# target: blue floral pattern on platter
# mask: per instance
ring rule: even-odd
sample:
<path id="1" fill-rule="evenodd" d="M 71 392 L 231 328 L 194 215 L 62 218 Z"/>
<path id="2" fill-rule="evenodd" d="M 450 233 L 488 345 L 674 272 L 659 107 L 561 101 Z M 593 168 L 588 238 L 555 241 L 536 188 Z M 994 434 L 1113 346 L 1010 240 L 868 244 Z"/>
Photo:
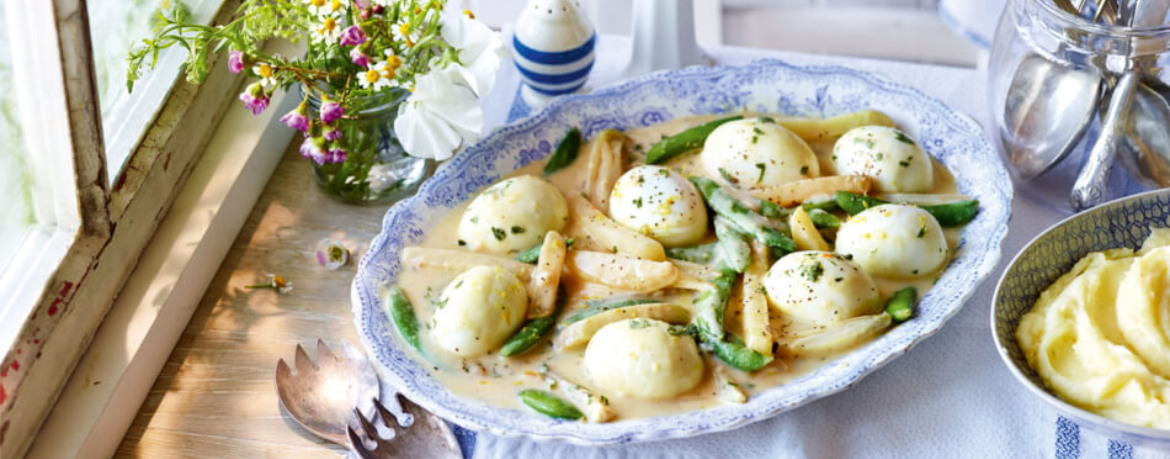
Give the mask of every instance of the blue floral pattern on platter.
<path id="1" fill-rule="evenodd" d="M 997 286 L 991 316 L 991 324 L 1000 356 L 1019 381 L 1063 414 L 1106 435 L 1143 445 L 1170 446 L 1170 431 L 1133 426 L 1099 416 L 1066 403 L 1050 392 L 1037 373 L 1027 363 L 1014 335 L 1022 316 L 1031 310 L 1041 293 L 1073 267 L 1075 263 L 1089 253 L 1118 248 L 1138 249 L 1154 228 L 1170 227 L 1170 190 L 1156 190 L 1112 201 L 1066 219 L 1037 236 L 1022 249 L 1006 268 Z"/>
<path id="2" fill-rule="evenodd" d="M 794 66 L 778 60 L 762 60 L 735 67 L 700 67 L 649 75 L 587 94 L 561 97 L 533 116 L 498 129 L 444 164 L 415 196 L 390 208 L 383 221 L 383 229 L 361 260 L 351 289 L 355 320 L 362 341 L 386 380 L 424 407 L 461 426 L 500 435 L 519 435 L 541 440 L 561 440 L 581 444 L 616 444 L 667 439 L 727 430 L 767 418 L 847 388 L 935 332 L 955 313 L 998 262 L 1001 243 L 1006 234 L 1013 186 L 999 158 L 977 125 L 917 90 L 866 72 L 834 66 Z M 419 362 L 412 358 L 386 313 L 380 291 L 397 279 L 400 249 L 422 241 L 423 233 L 454 207 L 513 170 L 546 157 L 566 130 L 577 125 L 586 137 L 607 128 L 626 129 L 642 127 L 683 116 L 744 111 L 824 117 L 869 108 L 882 110 L 918 139 L 921 147 L 956 173 L 958 190 L 981 201 L 980 214 L 961 231 L 955 259 L 920 303 L 918 316 L 871 342 L 792 381 L 752 396 L 747 403 L 654 418 L 621 420 L 602 424 L 556 421 L 531 412 L 498 407 L 452 394 Z"/>

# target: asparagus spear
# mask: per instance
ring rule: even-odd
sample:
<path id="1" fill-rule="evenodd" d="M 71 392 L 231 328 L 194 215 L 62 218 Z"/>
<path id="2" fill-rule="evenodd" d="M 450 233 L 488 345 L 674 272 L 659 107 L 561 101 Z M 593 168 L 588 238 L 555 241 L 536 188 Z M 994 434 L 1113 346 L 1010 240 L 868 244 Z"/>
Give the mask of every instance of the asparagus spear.
<path id="1" fill-rule="evenodd" d="M 702 264 L 707 264 L 717 259 L 718 242 L 714 243 L 705 244 L 689 247 L 669 248 L 665 251 L 669 258 Z"/>
<path id="2" fill-rule="evenodd" d="M 808 214 L 814 225 L 820 228 L 839 228 L 841 222 L 838 217 L 824 210 L 813 208 Z"/>
<path id="3" fill-rule="evenodd" d="M 718 246 L 724 265 L 738 273 L 743 273 L 751 263 L 751 251 L 745 236 L 737 231 L 728 220 L 721 216 L 716 216 L 714 224 L 715 232 L 718 239 Z"/>
<path id="4" fill-rule="evenodd" d="M 925 206 L 917 206 L 933 215 L 940 225 L 947 227 L 962 225 L 972 220 L 978 211 L 978 200 L 968 200 L 944 204 Z M 839 190 L 835 195 L 835 199 L 839 207 L 852 215 L 859 213 L 869 208 L 889 203 L 879 199 Z"/>

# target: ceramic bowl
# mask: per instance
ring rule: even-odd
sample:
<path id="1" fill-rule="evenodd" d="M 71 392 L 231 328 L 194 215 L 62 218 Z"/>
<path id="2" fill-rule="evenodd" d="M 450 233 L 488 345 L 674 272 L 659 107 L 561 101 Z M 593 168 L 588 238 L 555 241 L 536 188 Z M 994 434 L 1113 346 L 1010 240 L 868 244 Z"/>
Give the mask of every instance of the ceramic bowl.
<path id="1" fill-rule="evenodd" d="M 733 67 L 700 67 L 649 75 L 587 94 L 560 97 L 535 115 L 496 130 L 444 164 L 414 197 L 396 204 L 385 214 L 383 229 L 360 261 L 352 289 L 355 322 L 366 348 L 387 383 L 398 388 L 422 406 L 463 427 L 503 435 L 520 435 L 542 440 L 561 440 L 581 444 L 612 444 L 669 439 L 727 430 L 766 418 L 848 388 L 938 330 L 955 313 L 999 260 L 1001 242 L 1006 234 L 1013 187 L 1000 160 L 976 124 L 916 90 L 872 74 L 840 67 L 794 66 L 774 59 Z M 601 424 L 556 421 L 528 411 L 503 408 L 453 394 L 412 357 L 385 312 L 379 289 L 395 283 L 400 268 L 399 251 L 417 242 L 449 210 L 512 171 L 549 155 L 561 136 L 573 126 L 589 137 L 606 128 L 627 129 L 646 126 L 689 115 L 737 112 L 747 109 L 766 113 L 826 117 L 868 108 L 878 109 L 891 115 L 924 149 L 956 173 L 959 190 L 980 200 L 980 214 L 962 230 L 956 255 L 933 289 L 921 299 L 918 316 L 859 348 L 785 384 L 753 395 L 747 403 L 645 419 L 627 419 Z"/>
<path id="2" fill-rule="evenodd" d="M 991 325 L 999 354 L 1018 381 L 1060 413 L 1091 429 L 1108 436 L 1138 444 L 1170 446 L 1170 430 L 1146 428 L 1123 423 L 1081 409 L 1061 400 L 1047 388 L 1036 372 L 1027 363 L 1015 337 L 1020 318 L 1032 309 L 1039 295 L 1083 257 L 1092 252 L 1124 247 L 1138 249 L 1151 232 L 1151 227 L 1170 227 L 1170 190 L 1158 190 L 1118 199 L 1065 219 L 1033 239 L 1016 256 L 1006 268 L 998 284 L 991 313 Z"/>

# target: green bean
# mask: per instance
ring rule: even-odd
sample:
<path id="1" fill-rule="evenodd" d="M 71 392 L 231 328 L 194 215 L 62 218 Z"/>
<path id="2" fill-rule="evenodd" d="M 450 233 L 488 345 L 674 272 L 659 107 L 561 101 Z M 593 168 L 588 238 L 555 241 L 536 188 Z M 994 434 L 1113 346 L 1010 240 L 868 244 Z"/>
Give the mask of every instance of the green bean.
<path id="1" fill-rule="evenodd" d="M 968 223 L 974 218 L 978 211 L 978 200 L 967 200 L 937 205 L 921 206 L 920 207 L 933 215 L 942 227 L 950 227 L 962 225 Z"/>
<path id="2" fill-rule="evenodd" d="M 525 263 L 532 264 L 536 264 L 539 260 L 539 256 L 543 243 L 539 243 L 536 245 L 523 251 L 517 253 L 514 257 L 515 260 Z M 565 240 L 566 247 L 572 246 L 575 241 L 572 237 Z"/>
<path id="3" fill-rule="evenodd" d="M 719 126 L 730 121 L 742 119 L 742 115 L 737 115 L 712 121 L 690 128 L 672 136 L 663 139 L 656 143 L 648 150 L 645 162 L 647 164 L 658 164 L 666 161 L 685 152 L 701 147 L 709 135 Z"/>
<path id="4" fill-rule="evenodd" d="M 759 210 L 761 215 L 767 218 L 780 219 L 788 219 L 790 212 L 777 204 L 771 201 L 762 198 L 759 202 Z"/>
<path id="5" fill-rule="evenodd" d="M 544 169 L 544 175 L 550 175 L 572 164 L 576 159 L 579 153 L 581 141 L 581 135 L 577 128 L 574 127 L 569 130 L 558 144 L 554 152 L 550 157 Z"/>
<path id="6" fill-rule="evenodd" d="M 711 348 L 714 355 L 727 364 L 737 369 L 748 372 L 755 372 L 775 360 L 772 355 L 766 355 L 747 348 L 738 337 L 732 335 L 730 340 L 714 340 L 707 336 L 701 337 Z"/>
<path id="7" fill-rule="evenodd" d="M 950 227 L 961 225 L 970 222 L 978 212 L 978 200 L 968 200 L 944 204 L 925 206 L 916 206 L 933 215 L 941 226 Z M 852 215 L 859 213 L 869 208 L 888 203 L 882 200 L 844 191 L 838 191 L 835 195 L 835 199 L 840 208 Z"/>
<path id="8" fill-rule="evenodd" d="M 913 316 L 914 312 L 915 303 L 917 299 L 917 289 L 913 286 L 909 286 L 895 292 L 888 301 L 885 306 L 885 312 L 890 315 L 895 322 L 902 322 L 907 320 Z"/>
<path id="9" fill-rule="evenodd" d="M 823 210 L 815 208 L 807 212 L 814 225 L 820 228 L 839 228 L 841 222 L 837 216 Z"/>
<path id="10" fill-rule="evenodd" d="M 566 295 L 562 287 L 558 292 L 556 306 L 553 312 L 547 316 L 529 320 L 504 343 L 499 352 L 501 356 L 508 357 L 522 354 L 530 349 L 544 337 L 553 327 L 564 306 Z"/>
<path id="11" fill-rule="evenodd" d="M 714 223 L 715 233 L 718 239 L 718 248 L 724 265 L 738 273 L 743 273 L 751 263 L 751 249 L 744 235 L 736 230 L 728 220 L 721 216 L 716 216 Z"/>
<path id="12" fill-rule="evenodd" d="M 564 320 L 564 324 L 571 324 L 609 310 L 617 309 L 644 304 L 657 303 L 661 303 L 665 301 L 655 298 L 640 297 L 636 298 L 622 297 L 624 298 L 612 299 L 594 300 L 587 302 L 585 307 L 572 314 Z"/>
<path id="13" fill-rule="evenodd" d="M 412 305 L 402 289 L 396 286 L 389 292 L 389 310 L 392 318 L 402 338 L 419 352 L 423 353 L 420 339 L 418 322 Z"/>
<path id="14" fill-rule="evenodd" d="M 691 181 L 695 184 L 711 208 L 719 215 L 727 219 L 742 233 L 746 234 L 768 246 L 783 252 L 791 252 L 796 250 L 796 246 L 792 239 L 782 231 L 772 227 L 772 222 L 755 212 L 725 191 L 713 180 L 703 177 L 691 177 Z"/>
<path id="15" fill-rule="evenodd" d="M 706 264 L 712 262 L 717 258 L 717 250 L 718 242 L 688 247 L 670 248 L 666 249 L 666 255 L 671 258 L 695 263 Z"/>
<path id="16" fill-rule="evenodd" d="M 573 405 L 551 393 L 544 391 L 533 389 L 527 389 L 519 393 L 519 397 L 524 404 L 536 411 L 540 413 L 557 419 L 578 420 L 584 417 L 582 413 Z"/>

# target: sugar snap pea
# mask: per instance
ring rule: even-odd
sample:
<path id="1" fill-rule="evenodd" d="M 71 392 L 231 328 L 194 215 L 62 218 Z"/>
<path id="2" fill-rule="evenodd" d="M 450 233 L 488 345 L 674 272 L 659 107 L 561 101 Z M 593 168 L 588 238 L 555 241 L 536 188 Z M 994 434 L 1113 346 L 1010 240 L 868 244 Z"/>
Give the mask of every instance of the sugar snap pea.
<path id="1" fill-rule="evenodd" d="M 552 313 L 547 316 L 529 320 L 507 340 L 500 350 L 500 355 L 506 357 L 522 354 L 532 348 L 544 336 L 552 329 L 563 308 L 566 295 L 563 288 L 558 293 L 556 307 Z"/>
<path id="2" fill-rule="evenodd" d="M 917 299 L 917 289 L 913 286 L 909 286 L 895 292 L 888 301 L 885 306 L 885 312 L 890 315 L 895 322 L 902 322 L 907 320 L 913 316 L 914 312 L 915 303 Z"/>
<path id="3" fill-rule="evenodd" d="M 647 164 L 659 164 L 687 151 L 701 147 L 709 135 L 719 126 L 730 121 L 742 119 L 742 115 L 737 115 L 712 121 L 690 128 L 672 136 L 663 139 L 656 143 L 648 150 L 645 162 Z"/>
<path id="4" fill-rule="evenodd" d="M 405 341 L 421 353 L 423 352 L 419 335 L 419 329 L 418 322 L 413 307 L 403 291 L 400 287 L 396 286 L 389 291 L 389 311 L 394 322 L 400 334 Z"/>
<path id="5" fill-rule="evenodd" d="M 657 303 L 663 303 L 662 299 L 643 297 L 623 297 L 598 300 L 593 300 L 586 303 L 586 307 L 581 309 L 567 317 L 564 321 L 565 324 L 571 324 L 585 319 L 606 311 L 644 304 Z"/>
<path id="6" fill-rule="evenodd" d="M 722 267 L 719 272 L 719 276 L 712 280 L 713 288 L 700 292 L 693 303 L 695 311 L 693 322 L 702 334 L 708 336 L 716 341 L 722 339 L 724 332 L 724 318 L 731 291 L 737 277 L 737 272 L 726 267 Z"/>
<path id="7" fill-rule="evenodd" d="M 916 206 L 933 215 L 941 226 L 950 227 L 961 225 L 970 222 L 978 212 L 978 200 L 968 200 L 944 204 L 925 206 Z M 838 191 L 835 195 L 835 199 L 839 207 L 851 215 L 859 213 L 869 208 L 888 203 L 886 201 L 845 191 Z"/>
<path id="8" fill-rule="evenodd" d="M 807 212 L 814 225 L 819 228 L 839 228 L 841 222 L 837 216 L 823 210 L 815 208 Z"/>
<path id="9" fill-rule="evenodd" d="M 667 257 L 674 259 L 703 264 L 707 264 L 715 259 L 717 255 L 717 242 L 703 244 L 689 247 L 667 248 L 666 253 Z"/>
<path id="10" fill-rule="evenodd" d="M 738 273 L 743 273 L 751 263 L 751 249 L 745 235 L 736 230 L 728 220 L 721 216 L 717 216 L 714 223 L 715 233 L 718 239 L 718 246 L 724 265 Z"/>
<path id="11" fill-rule="evenodd" d="M 569 130 L 558 144 L 555 150 L 546 164 L 544 170 L 544 175 L 550 175 L 572 164 L 576 159 L 579 153 L 581 141 L 581 136 L 579 130 L 574 127 Z"/>
<path id="12" fill-rule="evenodd" d="M 582 413 L 573 405 L 551 393 L 544 391 L 533 389 L 527 389 L 519 393 L 519 397 L 523 403 L 539 413 L 558 419 L 577 420 L 584 418 Z"/>
<path id="13" fill-rule="evenodd" d="M 704 336 L 702 339 L 710 346 L 714 355 L 721 360 L 731 366 L 742 371 L 753 372 L 762 368 L 774 360 L 773 355 L 766 355 L 747 348 L 737 337 L 730 335 L 733 339 L 725 340 L 714 340 L 709 337 Z"/>
<path id="14" fill-rule="evenodd" d="M 826 199 L 812 200 L 803 202 L 801 205 L 808 213 L 815 209 L 826 211 L 832 211 L 839 208 L 836 200 L 832 197 Z"/>
<path id="15" fill-rule="evenodd" d="M 691 181 L 695 184 L 711 208 L 719 215 L 727 219 L 742 233 L 746 234 L 772 248 L 785 252 L 791 252 L 796 250 L 795 242 L 782 231 L 772 226 L 774 223 L 757 213 L 722 189 L 715 181 L 704 177 L 690 177 Z"/>

